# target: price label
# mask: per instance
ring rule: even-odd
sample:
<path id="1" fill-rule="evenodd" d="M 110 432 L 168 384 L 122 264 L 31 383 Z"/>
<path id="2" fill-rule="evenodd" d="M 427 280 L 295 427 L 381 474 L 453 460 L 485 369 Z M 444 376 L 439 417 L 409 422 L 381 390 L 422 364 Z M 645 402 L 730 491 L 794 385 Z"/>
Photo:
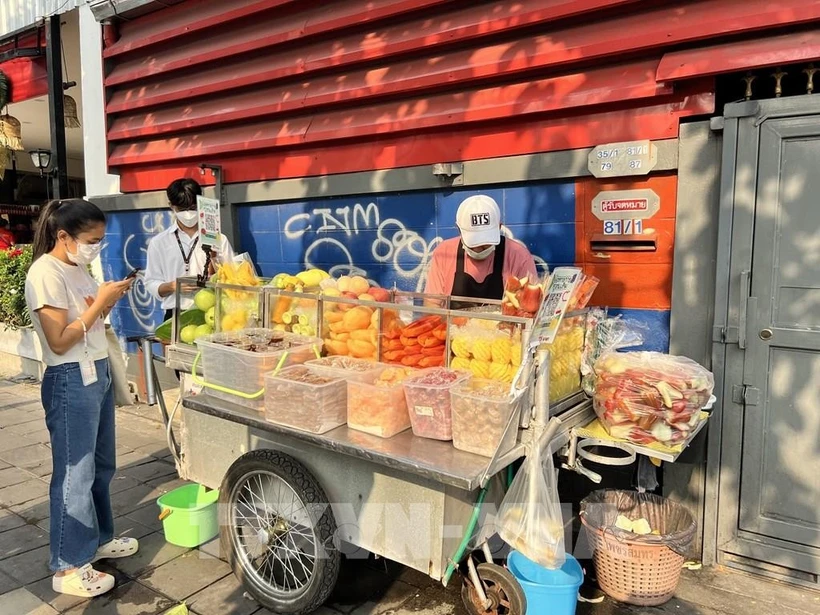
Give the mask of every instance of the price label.
<path id="1" fill-rule="evenodd" d="M 643 234 L 643 221 L 640 219 L 625 219 L 623 220 L 605 220 L 603 226 L 603 231 L 604 235 L 639 235 Z"/>
<path id="2" fill-rule="evenodd" d="M 657 147 L 648 140 L 616 143 L 596 146 L 589 155 L 588 168 L 591 174 L 597 178 L 644 175 L 648 174 L 657 165 Z"/>
<path id="3" fill-rule="evenodd" d="M 543 344 L 551 344 L 554 340 L 573 292 L 581 278 L 581 269 L 573 267 L 560 267 L 555 269 L 551 278 L 548 292 L 536 316 L 530 345 L 534 347 Z"/>
<path id="4" fill-rule="evenodd" d="M 197 196 L 197 205 L 200 241 L 202 245 L 217 246 L 221 243 L 221 217 L 220 204 L 218 200 Z"/>

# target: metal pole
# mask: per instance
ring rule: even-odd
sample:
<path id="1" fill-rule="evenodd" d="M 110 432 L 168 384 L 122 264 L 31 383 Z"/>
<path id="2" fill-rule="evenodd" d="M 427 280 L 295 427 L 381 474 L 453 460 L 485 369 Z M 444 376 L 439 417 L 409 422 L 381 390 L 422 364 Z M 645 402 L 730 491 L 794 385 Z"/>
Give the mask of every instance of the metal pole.
<path id="1" fill-rule="evenodd" d="M 52 199 L 68 198 L 69 194 L 69 186 L 67 170 L 67 153 L 65 129 L 63 70 L 61 36 L 61 15 L 53 15 L 45 19 L 46 33 L 46 48 L 49 91 L 48 90 L 52 160 L 53 171 L 50 180 L 52 184 Z"/>
<path id="2" fill-rule="evenodd" d="M 538 349 L 536 357 L 535 403 L 534 424 L 536 429 L 535 438 L 539 437 L 544 427 L 547 423 L 549 419 L 549 401 L 551 353 L 546 349 Z"/>
<path id="3" fill-rule="evenodd" d="M 141 342 L 143 354 L 143 362 L 145 377 L 147 402 L 151 407 L 157 403 L 156 394 L 156 389 L 154 375 L 153 352 L 152 342 L 148 339 L 143 339 Z"/>

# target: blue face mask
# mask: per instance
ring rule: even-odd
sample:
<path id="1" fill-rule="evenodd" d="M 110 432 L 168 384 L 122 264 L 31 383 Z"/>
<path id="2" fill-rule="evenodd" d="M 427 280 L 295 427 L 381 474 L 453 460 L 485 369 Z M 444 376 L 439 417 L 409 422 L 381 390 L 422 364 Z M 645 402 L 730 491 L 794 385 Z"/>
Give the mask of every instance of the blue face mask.
<path id="1" fill-rule="evenodd" d="M 491 246 L 481 251 L 476 251 L 466 246 L 464 246 L 465 253 L 472 259 L 481 261 L 486 259 L 494 253 L 496 246 Z"/>

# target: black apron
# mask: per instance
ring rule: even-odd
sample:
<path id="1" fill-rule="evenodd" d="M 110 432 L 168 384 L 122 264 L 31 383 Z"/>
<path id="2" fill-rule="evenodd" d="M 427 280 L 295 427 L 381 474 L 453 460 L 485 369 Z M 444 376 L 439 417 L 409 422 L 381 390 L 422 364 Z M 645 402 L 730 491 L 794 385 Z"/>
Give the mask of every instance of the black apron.
<path id="1" fill-rule="evenodd" d="M 459 242 L 456 269 L 451 296 L 480 299 L 501 300 L 504 293 L 503 269 L 505 253 L 505 238 L 502 237 L 494 252 L 492 272 L 480 283 L 464 271 L 465 253 L 463 243 Z M 465 303 L 451 300 L 450 309 L 463 309 L 480 305 L 479 303 Z"/>

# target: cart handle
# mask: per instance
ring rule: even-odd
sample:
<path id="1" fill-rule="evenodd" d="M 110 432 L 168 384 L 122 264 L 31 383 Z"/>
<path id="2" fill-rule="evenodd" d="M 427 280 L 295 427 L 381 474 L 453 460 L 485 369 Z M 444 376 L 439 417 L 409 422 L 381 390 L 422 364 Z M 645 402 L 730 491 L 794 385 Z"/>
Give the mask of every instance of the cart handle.
<path id="1" fill-rule="evenodd" d="M 252 400 L 257 399 L 265 393 L 265 387 L 254 393 L 246 393 L 218 385 L 207 382 L 198 376 L 196 370 L 202 352 L 198 352 L 194 359 L 192 366 L 192 379 L 198 385 L 225 393 L 237 396 L 245 399 Z M 272 374 L 274 375 L 278 374 L 285 362 L 289 352 L 284 352 Z"/>

